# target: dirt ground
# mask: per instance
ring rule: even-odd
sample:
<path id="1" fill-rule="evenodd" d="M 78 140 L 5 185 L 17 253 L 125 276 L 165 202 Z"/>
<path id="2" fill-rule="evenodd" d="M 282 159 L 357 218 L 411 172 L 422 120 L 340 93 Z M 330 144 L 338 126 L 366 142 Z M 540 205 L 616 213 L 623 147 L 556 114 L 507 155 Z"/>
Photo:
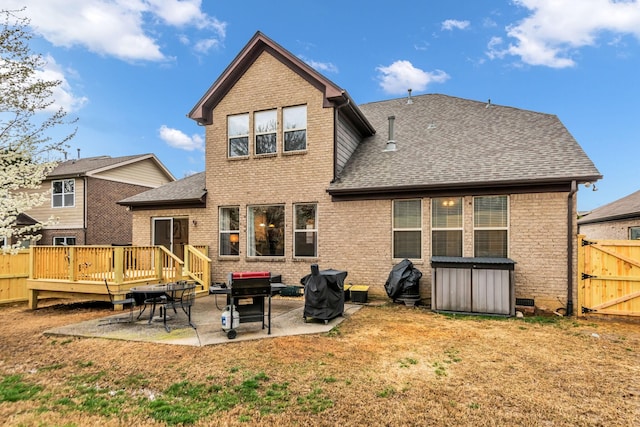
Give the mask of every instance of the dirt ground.
<path id="1" fill-rule="evenodd" d="M 640 426 L 640 323 L 564 318 L 542 318 L 510 319 L 445 315 L 395 304 L 364 307 L 328 334 L 282 337 L 196 348 L 95 339 L 58 337 L 42 334 L 46 329 L 111 314 L 105 304 L 54 304 L 32 311 L 22 304 L 0 306 L 0 421 L 12 426 L 90 426 L 189 424 L 193 425 L 408 426 L 423 425 L 454 426 Z"/>

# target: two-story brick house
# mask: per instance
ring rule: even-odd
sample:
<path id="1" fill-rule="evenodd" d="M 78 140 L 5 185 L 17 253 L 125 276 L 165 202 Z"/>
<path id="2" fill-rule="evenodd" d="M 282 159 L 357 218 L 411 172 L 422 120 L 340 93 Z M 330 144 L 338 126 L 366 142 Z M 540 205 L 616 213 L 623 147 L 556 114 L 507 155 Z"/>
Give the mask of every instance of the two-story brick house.
<path id="1" fill-rule="evenodd" d="M 42 230 L 38 245 L 91 245 L 130 244 L 132 240 L 132 215 L 127 209 L 116 202 L 124 198 L 158 187 L 176 180 L 169 170 L 152 154 L 142 154 L 118 157 L 103 156 L 73 159 L 61 162 L 50 172 L 42 183 L 40 191 L 45 190 L 50 194 L 49 202 L 29 210 L 28 214 L 40 222 L 50 221 Z"/>
<path id="2" fill-rule="evenodd" d="M 508 257 L 517 262 L 515 292 L 518 297 L 535 299 L 537 305 L 557 308 L 559 300 L 569 303 L 576 296 L 574 280 L 577 184 L 601 178 L 598 170 L 556 116 L 441 95 L 423 95 L 357 105 L 348 93 L 259 31 L 194 106 L 188 116 L 206 129 L 206 171 L 192 190 L 204 197 L 203 205 L 180 207 L 176 199 L 169 209 L 144 194 L 121 202 L 134 210 L 134 244 L 151 243 L 154 217 L 186 217 L 191 225 L 190 242 L 211 247 L 213 281 L 223 281 L 230 270 L 268 270 L 282 275 L 284 282 L 294 284 L 309 272 L 310 264 L 348 271 L 347 282 L 370 285 L 370 294 L 385 295 L 384 285 L 392 266 L 407 257 L 423 272 L 421 295 L 428 299 L 432 255 L 464 257 Z"/>

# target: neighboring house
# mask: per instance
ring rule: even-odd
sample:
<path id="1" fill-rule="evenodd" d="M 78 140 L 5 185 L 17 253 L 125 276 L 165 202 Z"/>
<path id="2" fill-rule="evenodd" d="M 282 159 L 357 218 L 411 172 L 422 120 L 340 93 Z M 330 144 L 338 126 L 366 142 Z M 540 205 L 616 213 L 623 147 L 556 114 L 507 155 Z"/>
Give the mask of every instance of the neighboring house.
<path id="1" fill-rule="evenodd" d="M 36 225 L 39 222 L 27 214 L 21 213 L 17 215 L 14 224 L 14 228 L 22 229 L 24 227 Z M 1 238 L 0 242 L 2 246 L 10 246 L 16 243 L 18 239 L 15 235 L 10 240 L 6 236 Z M 20 247 L 27 248 L 32 244 L 31 240 L 23 240 Z M 36 236 L 41 233 L 35 233 Z"/>
<path id="2" fill-rule="evenodd" d="M 585 235 L 589 239 L 632 240 L 640 239 L 640 191 L 637 191 L 627 196 L 597 208 L 591 211 L 578 220 L 579 233 Z"/>
<path id="3" fill-rule="evenodd" d="M 37 244 L 42 245 L 91 245 L 130 244 L 132 240 L 131 223 L 132 213 L 116 202 L 126 197 L 159 187 L 176 179 L 152 153 L 119 157 L 103 156 L 70 160 L 59 163 L 42 183 L 41 190 L 49 191 L 50 201 L 42 206 L 35 207 L 28 211 L 29 215 L 43 223 L 53 217 L 53 222 L 45 226 L 41 232 L 42 238 Z"/>
<path id="4" fill-rule="evenodd" d="M 509 258 L 515 261 L 515 293 L 518 298 L 532 298 L 538 306 L 553 309 L 576 298 L 575 274 L 576 196 L 578 184 L 601 179 L 599 171 L 556 116 L 441 95 L 423 95 L 359 105 L 342 89 L 259 31 L 200 99 L 188 116 L 206 129 L 206 158 L 204 182 L 193 183 L 192 190 L 199 196 L 206 194 L 206 204 L 182 208 L 176 203 L 167 208 L 163 197 L 140 204 L 143 194 L 124 204 L 134 209 L 133 244 L 144 245 L 154 242 L 151 224 L 162 218 L 176 218 L 193 225 L 189 232 L 190 243 L 211 247 L 213 281 L 224 281 L 230 271 L 267 270 L 281 275 L 284 283 L 295 284 L 310 271 L 311 265 L 348 271 L 347 283 L 370 285 L 369 293 L 385 296 L 384 284 L 393 266 L 408 257 L 423 274 L 420 289 L 422 298 L 430 299 L 432 255 Z"/>

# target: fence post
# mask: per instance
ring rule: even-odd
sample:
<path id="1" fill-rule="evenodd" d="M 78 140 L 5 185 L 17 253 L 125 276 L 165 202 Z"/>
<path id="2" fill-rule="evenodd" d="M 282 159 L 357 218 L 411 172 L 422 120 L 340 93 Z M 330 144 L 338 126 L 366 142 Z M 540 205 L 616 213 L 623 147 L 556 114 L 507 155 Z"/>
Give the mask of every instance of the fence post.
<path id="1" fill-rule="evenodd" d="M 577 306 L 575 309 L 576 313 L 576 317 L 583 317 L 582 308 L 584 306 L 585 290 L 585 281 L 581 279 L 581 275 L 584 271 L 585 265 L 585 248 L 582 243 L 585 237 L 585 235 L 578 234 L 577 239 L 577 269 L 576 273 L 575 282 L 577 285 Z"/>

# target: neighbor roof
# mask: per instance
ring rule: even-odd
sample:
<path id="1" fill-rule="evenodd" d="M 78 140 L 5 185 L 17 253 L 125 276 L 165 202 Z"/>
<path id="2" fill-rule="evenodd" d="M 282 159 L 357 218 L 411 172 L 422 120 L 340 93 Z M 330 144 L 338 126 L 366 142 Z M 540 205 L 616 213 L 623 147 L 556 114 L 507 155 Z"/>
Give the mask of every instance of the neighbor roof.
<path id="1" fill-rule="evenodd" d="M 609 221 L 616 220 L 627 219 L 636 217 L 640 217 L 640 191 L 637 191 L 627 196 L 597 208 L 592 211 L 579 220 L 577 221 L 580 225 L 584 224 Z"/>
<path id="2" fill-rule="evenodd" d="M 205 172 L 200 172 L 179 180 L 170 182 L 160 187 L 156 188 L 140 193 L 117 202 L 118 204 L 131 207 L 132 208 L 139 207 L 143 208 L 156 207 L 160 208 L 169 205 L 177 205 L 184 206 L 186 205 L 204 207 L 205 205 L 207 192 L 205 182 Z"/>
<path id="3" fill-rule="evenodd" d="M 360 105 L 360 109 L 378 131 L 375 135 L 365 138 L 359 145 L 341 173 L 330 185 L 328 191 L 332 196 L 419 191 L 465 189 L 480 187 L 516 187 L 592 181 L 600 179 L 601 175 L 590 159 L 556 116 L 552 115 L 437 94 L 413 96 L 408 104 L 408 97 Z M 397 151 L 384 151 L 388 137 L 389 116 L 394 116 L 394 138 Z"/>
<path id="4" fill-rule="evenodd" d="M 73 159 L 59 163 L 47 177 L 50 178 L 58 178 L 70 176 L 86 176 L 106 171 L 107 170 L 148 159 L 152 159 L 157 165 L 171 180 L 176 180 L 171 173 L 157 158 L 154 154 L 141 154 L 139 155 L 134 155 L 117 157 L 103 156 Z"/>

